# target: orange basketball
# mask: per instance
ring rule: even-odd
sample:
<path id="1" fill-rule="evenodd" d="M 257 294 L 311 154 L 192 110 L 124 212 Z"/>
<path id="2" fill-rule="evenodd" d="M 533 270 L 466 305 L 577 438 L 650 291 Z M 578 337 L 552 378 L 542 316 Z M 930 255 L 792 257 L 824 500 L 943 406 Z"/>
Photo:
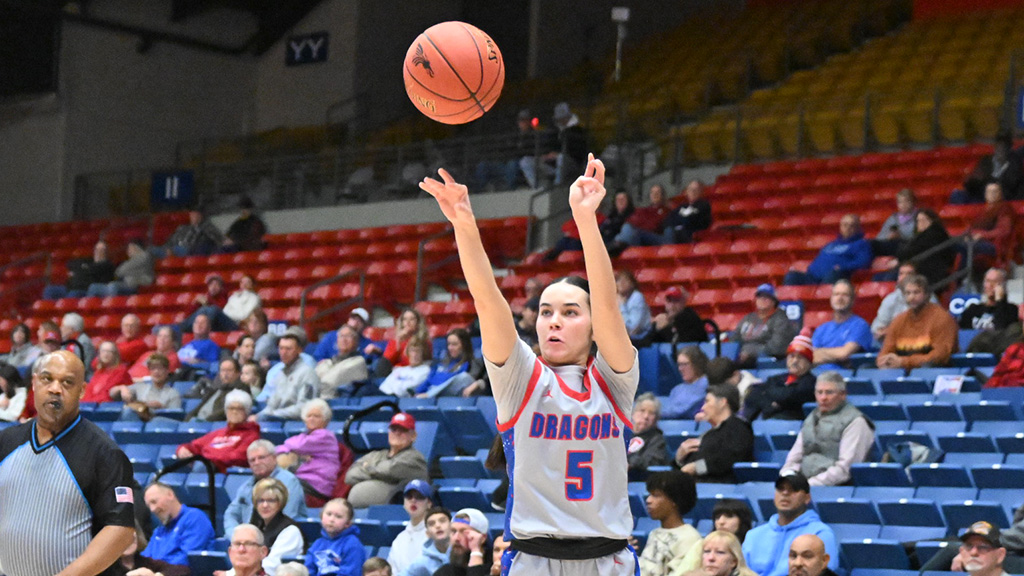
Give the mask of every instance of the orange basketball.
<path id="1" fill-rule="evenodd" d="M 408 96 L 418 110 L 434 120 L 448 124 L 463 124 L 479 118 L 497 101 L 503 87 L 505 73 L 502 56 L 497 46 L 488 35 L 472 25 L 455 20 L 434 25 L 419 35 L 409 48 L 404 63 L 404 80 Z"/>

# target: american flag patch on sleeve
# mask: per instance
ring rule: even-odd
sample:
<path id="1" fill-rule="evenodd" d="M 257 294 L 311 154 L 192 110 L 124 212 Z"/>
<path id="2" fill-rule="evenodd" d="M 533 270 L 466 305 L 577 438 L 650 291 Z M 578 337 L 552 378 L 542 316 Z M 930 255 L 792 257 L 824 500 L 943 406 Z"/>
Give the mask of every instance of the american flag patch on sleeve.
<path id="1" fill-rule="evenodd" d="M 129 487 L 115 487 L 115 498 L 116 502 L 121 503 L 134 503 L 133 490 Z"/>

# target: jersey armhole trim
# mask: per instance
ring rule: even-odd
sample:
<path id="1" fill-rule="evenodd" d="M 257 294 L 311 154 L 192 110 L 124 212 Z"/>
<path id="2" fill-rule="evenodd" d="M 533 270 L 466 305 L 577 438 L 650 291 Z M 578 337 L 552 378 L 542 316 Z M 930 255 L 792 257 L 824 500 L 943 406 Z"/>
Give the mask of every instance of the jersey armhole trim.
<path id="1" fill-rule="evenodd" d="M 597 370 L 591 370 L 594 379 L 612 406 L 615 413 L 622 422 L 624 426 L 632 430 L 633 426 L 632 425 L 631 419 L 626 416 L 617 403 L 614 396 L 613 396 L 607 383 Z"/>
<path id="2" fill-rule="evenodd" d="M 526 390 L 518 408 L 512 417 L 505 423 L 497 422 L 497 430 L 500 432 L 505 432 L 513 427 L 524 410 L 536 387 L 541 375 L 543 369 L 542 364 L 539 359 L 537 359 Z"/>

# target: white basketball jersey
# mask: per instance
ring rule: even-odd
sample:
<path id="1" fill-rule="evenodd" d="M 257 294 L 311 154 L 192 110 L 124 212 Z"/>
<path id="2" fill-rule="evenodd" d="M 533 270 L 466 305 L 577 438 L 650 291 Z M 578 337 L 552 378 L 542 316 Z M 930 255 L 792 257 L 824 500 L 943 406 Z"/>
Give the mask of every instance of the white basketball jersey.
<path id="1" fill-rule="evenodd" d="M 583 393 L 570 387 L 549 367 L 536 358 L 533 371 L 523 399 L 511 419 L 498 425 L 507 459 L 510 482 L 505 531 L 518 539 L 542 537 L 625 539 L 630 535 L 633 523 L 628 501 L 627 485 L 626 430 L 632 428 L 628 413 L 631 408 L 617 406 L 606 381 L 591 361 L 583 376 Z"/>

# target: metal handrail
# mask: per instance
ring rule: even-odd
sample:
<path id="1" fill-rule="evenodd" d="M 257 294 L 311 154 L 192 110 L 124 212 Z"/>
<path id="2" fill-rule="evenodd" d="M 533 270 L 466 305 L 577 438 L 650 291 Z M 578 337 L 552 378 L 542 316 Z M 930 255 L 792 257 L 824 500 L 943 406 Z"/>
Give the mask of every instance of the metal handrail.
<path id="1" fill-rule="evenodd" d="M 396 415 L 401 411 L 397 402 L 393 400 L 385 400 L 359 410 L 349 416 L 344 423 L 343 434 L 343 440 L 349 447 L 352 451 L 358 454 L 365 454 L 371 452 L 372 448 L 360 449 L 353 445 L 350 438 L 350 427 L 355 421 L 375 412 L 381 408 L 386 407 L 390 407 Z"/>
<path id="2" fill-rule="evenodd" d="M 216 523 L 216 492 L 215 479 L 216 469 L 212 462 L 201 455 L 196 455 L 182 459 L 177 459 L 156 473 L 153 481 L 159 481 L 161 477 L 182 468 L 189 467 L 195 462 L 201 462 L 206 469 L 208 480 L 207 488 L 208 492 L 209 504 L 194 504 L 195 508 L 203 509 L 207 512 L 212 523 Z"/>
<path id="3" fill-rule="evenodd" d="M 916 264 L 933 255 L 962 243 L 966 246 L 965 266 L 955 271 L 943 279 L 928 287 L 931 292 L 935 293 L 940 289 L 966 276 L 968 289 L 973 289 L 973 284 L 970 272 L 973 266 L 973 250 L 976 240 L 968 232 L 951 238 L 908 259 L 907 261 Z"/>
<path id="4" fill-rule="evenodd" d="M 304 288 L 300 295 L 300 310 L 299 323 L 303 328 L 315 321 L 357 302 L 363 302 L 365 298 L 365 292 L 366 274 L 365 270 L 350 270 L 316 282 Z M 321 287 L 336 283 L 353 275 L 359 275 L 359 288 L 358 295 L 342 301 L 326 309 L 319 311 L 307 320 L 306 316 L 307 298 L 311 292 Z"/>
<path id="5" fill-rule="evenodd" d="M 414 291 L 414 302 L 420 302 L 426 272 L 438 269 L 458 259 L 457 255 L 452 255 L 432 264 L 428 265 L 424 265 L 425 251 L 426 244 L 434 240 L 450 235 L 454 235 L 454 228 L 448 227 L 443 230 L 428 236 L 420 240 L 417 247 L 417 258 L 416 277 Z"/>

